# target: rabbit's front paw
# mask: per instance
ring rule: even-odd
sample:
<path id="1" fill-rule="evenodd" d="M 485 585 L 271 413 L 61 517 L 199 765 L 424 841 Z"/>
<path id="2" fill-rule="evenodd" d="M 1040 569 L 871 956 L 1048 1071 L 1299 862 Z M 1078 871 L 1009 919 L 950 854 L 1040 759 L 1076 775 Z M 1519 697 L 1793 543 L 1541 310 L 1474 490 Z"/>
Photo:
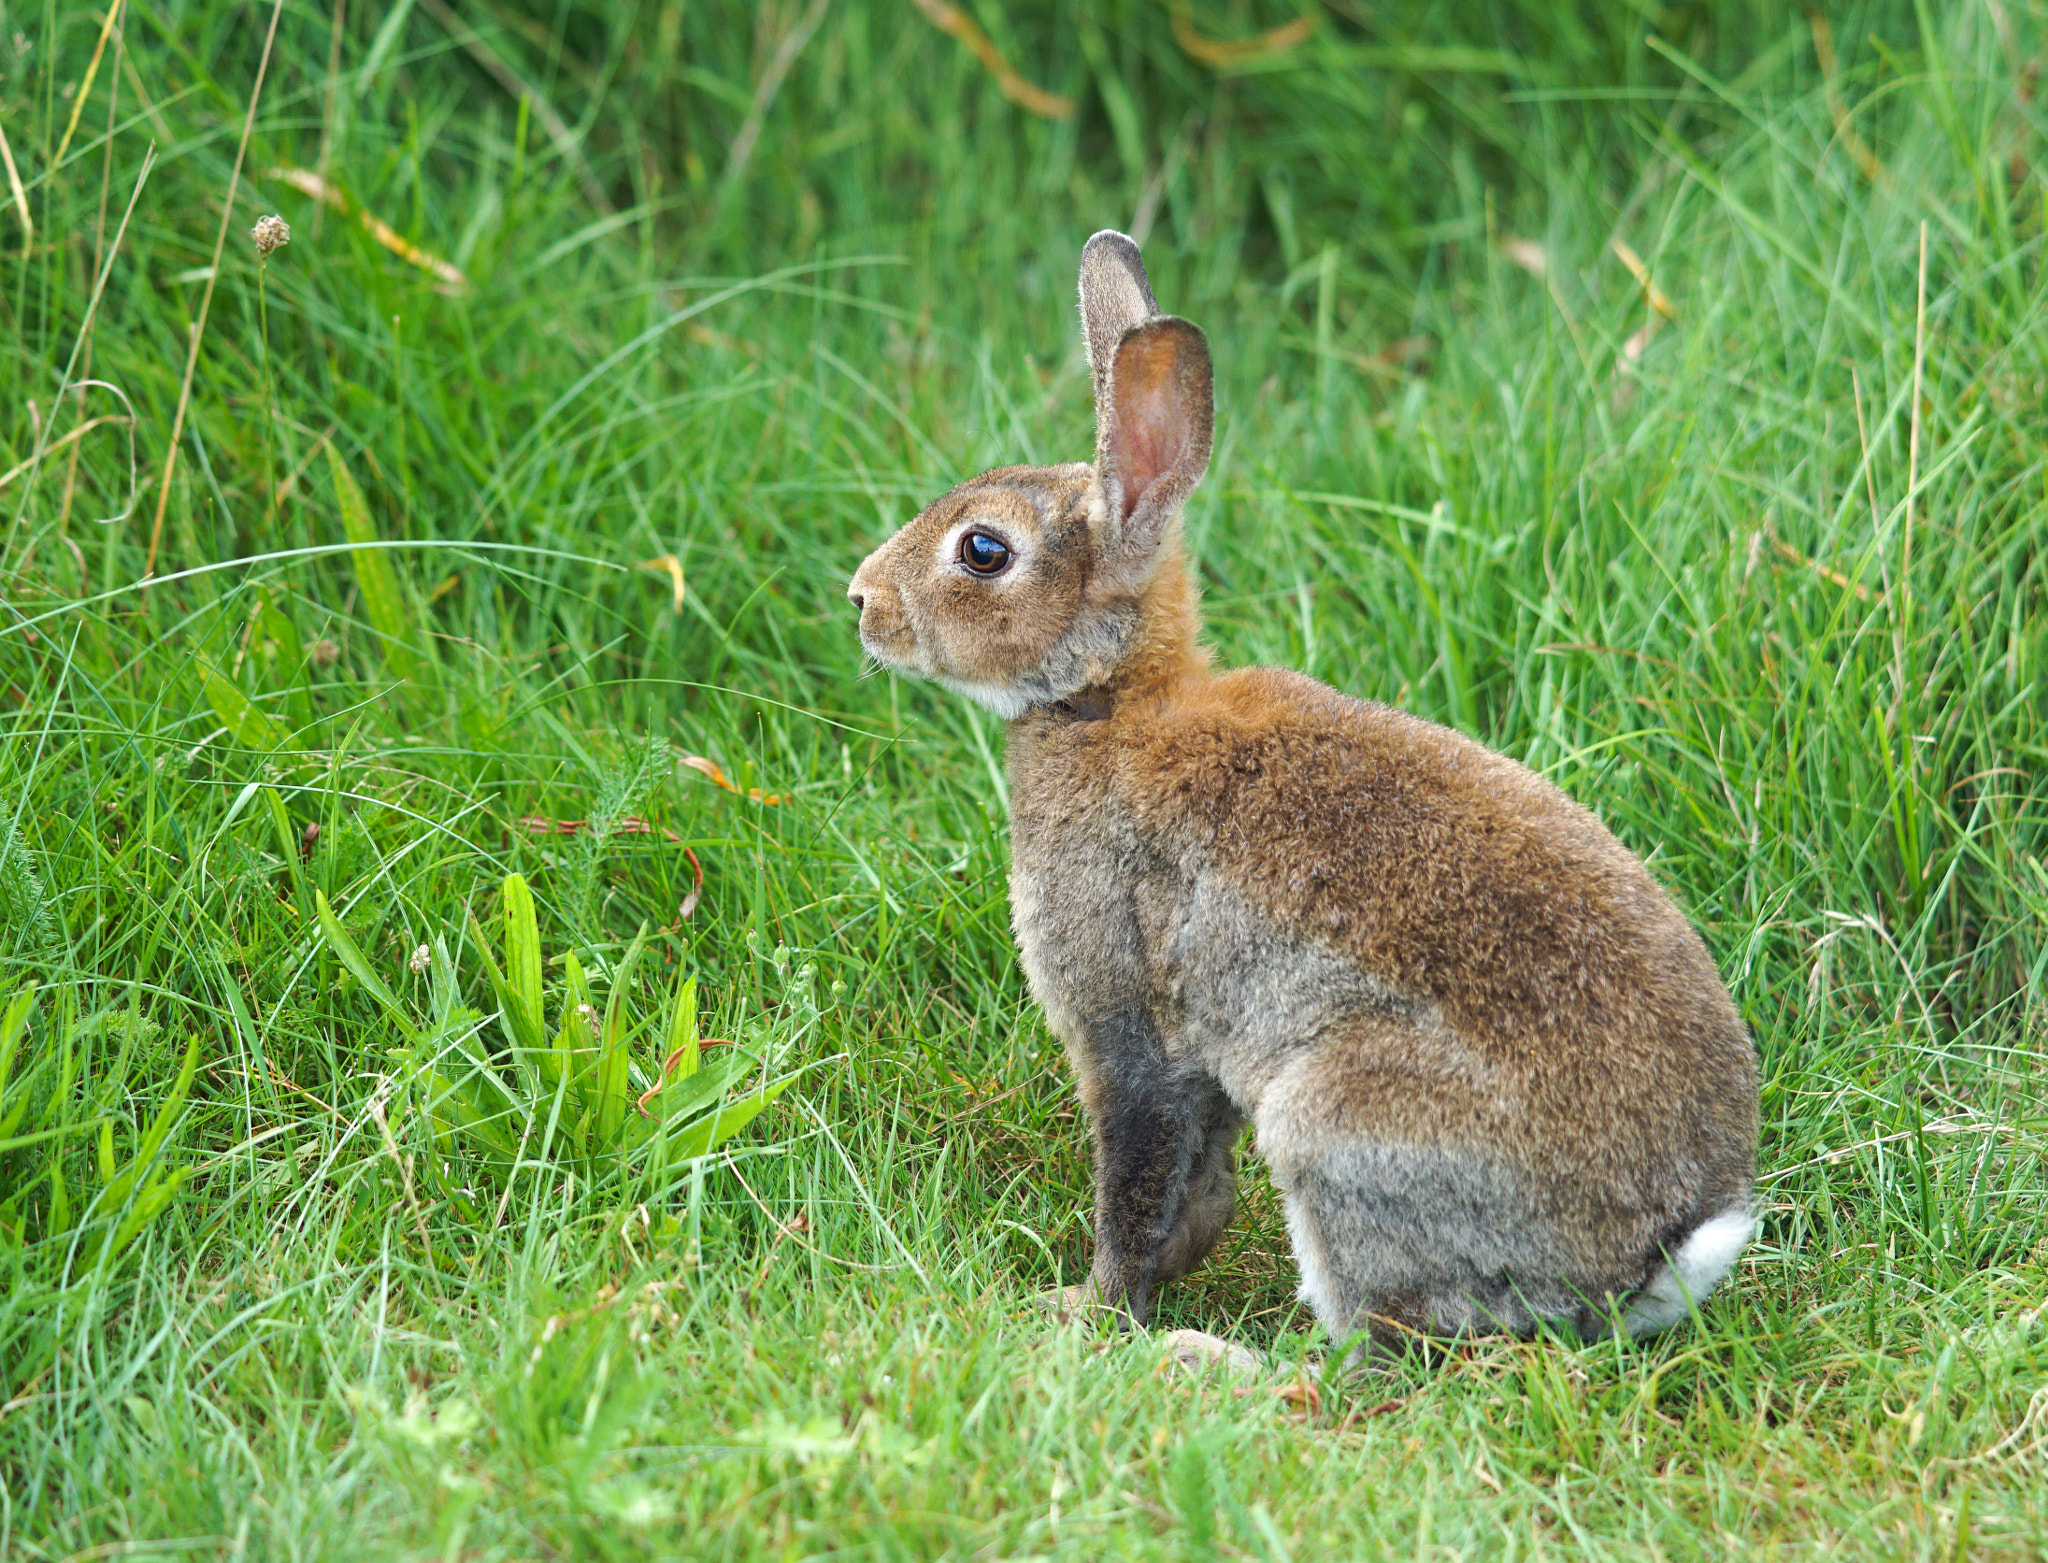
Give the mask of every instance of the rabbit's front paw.
<path id="1" fill-rule="evenodd" d="M 1266 1364 L 1258 1354 L 1245 1347 L 1199 1330 L 1176 1329 L 1162 1336 L 1170 1360 L 1188 1371 L 1201 1372 L 1219 1368 L 1231 1374 L 1250 1374 L 1260 1372 Z"/>
<path id="2" fill-rule="evenodd" d="M 1049 1289 L 1038 1293 L 1034 1299 L 1035 1305 L 1058 1323 L 1066 1324 L 1087 1320 L 1106 1309 L 1096 1285 L 1091 1281 L 1076 1285 Z"/>

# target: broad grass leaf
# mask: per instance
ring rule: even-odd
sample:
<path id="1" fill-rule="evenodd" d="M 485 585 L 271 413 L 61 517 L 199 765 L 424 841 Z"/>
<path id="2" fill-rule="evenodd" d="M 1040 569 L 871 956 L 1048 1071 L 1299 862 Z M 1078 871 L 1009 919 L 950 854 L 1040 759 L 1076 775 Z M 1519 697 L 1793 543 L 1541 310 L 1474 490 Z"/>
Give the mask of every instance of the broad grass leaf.
<path id="1" fill-rule="evenodd" d="M 671 1158 L 686 1159 L 707 1153 L 740 1132 L 780 1096 L 793 1081 L 791 1077 L 728 1105 L 668 1140 L 668 1153 Z"/>
<path id="2" fill-rule="evenodd" d="M 517 1153 L 517 1137 L 508 1127 L 520 1117 L 516 1101 L 491 1070 L 477 1061 L 464 1059 L 468 1069 L 455 1077 L 430 1064 L 421 1065 L 415 1078 L 425 1091 L 423 1105 L 443 1139 L 464 1136 L 501 1168 L 509 1167 Z"/>
<path id="3" fill-rule="evenodd" d="M 700 1058 L 696 998 L 696 978 L 694 974 L 680 980 L 676 989 L 664 1052 L 664 1068 L 679 1080 L 697 1074 Z"/>
<path id="4" fill-rule="evenodd" d="M 596 1119 L 595 1128 L 600 1144 L 609 1146 L 616 1141 L 624 1125 L 629 1101 L 629 1058 L 627 1048 L 627 1005 L 632 971 L 644 949 L 649 929 L 643 921 L 632 945 L 614 970 L 601 1032 L 595 1074 Z"/>
<path id="5" fill-rule="evenodd" d="M 51 1124 L 51 1114 L 62 1115 L 68 1105 L 72 1058 L 68 1044 L 62 1044 L 59 1088 L 46 1099 L 30 1133 L 15 1135 L 14 1131 L 23 1121 L 33 1095 L 32 1083 L 38 1071 L 37 1064 L 29 1063 L 18 1078 L 13 1071 L 20 1044 L 27 1033 L 28 1020 L 35 1007 L 37 985 L 28 982 L 0 1009 L 0 1153 L 91 1131 L 100 1121 L 93 1117 Z M 0 1175 L 25 1178 L 30 1183 L 41 1180 L 43 1172 L 0 1163 Z M 0 1212 L 21 1195 L 25 1188 L 0 1180 Z"/>
<path id="6" fill-rule="evenodd" d="M 262 788 L 264 804 L 277 840 L 279 853 L 292 884 L 295 901 L 301 917 L 310 921 L 312 909 L 308 895 L 308 884 L 302 856 L 304 836 L 294 834 L 288 810 L 276 787 Z M 239 992 L 232 982 L 227 990 L 231 993 Z M 233 1002 L 238 1005 L 242 1002 L 237 997 Z"/>
<path id="7" fill-rule="evenodd" d="M 417 1040 L 419 1030 L 396 997 L 339 922 L 323 892 L 315 890 L 316 913 L 323 933 L 345 966 L 380 1004 L 410 1042 Z"/>
<path id="8" fill-rule="evenodd" d="M 205 660 L 200 658 L 199 663 L 209 703 L 218 719 L 238 744 L 247 749 L 266 754 L 295 745 L 286 729 L 255 706 L 240 688 Z"/>
<path id="9" fill-rule="evenodd" d="M 368 618 L 382 642 L 385 664 L 396 678 L 415 685 L 421 682 L 425 664 L 412 639 L 413 617 L 387 552 L 377 546 L 379 539 L 362 492 L 333 442 L 325 446 L 345 534 L 351 545 L 351 559 Z"/>
<path id="10" fill-rule="evenodd" d="M 181 1067 L 170 1093 L 143 1134 L 128 1165 L 109 1177 L 90 1208 L 92 1213 L 128 1207 L 103 1250 L 108 1258 L 122 1252 L 167 1205 L 191 1169 L 180 1169 L 154 1178 L 148 1175 L 183 1111 L 198 1062 L 199 1040 L 195 1033 L 189 1040 Z M 111 1128 L 103 1125 L 101 1140 L 102 1173 L 106 1174 L 112 1159 Z"/>
<path id="11" fill-rule="evenodd" d="M 257 614 L 256 623 L 260 647 L 273 677 L 283 682 L 292 727 L 300 734 L 317 726 L 318 714 L 311 697 L 308 681 L 309 663 L 295 623 L 275 600 L 266 600 Z"/>
<path id="12" fill-rule="evenodd" d="M 516 1056 L 523 1056 L 539 1052 L 545 1043 L 538 1018 L 527 1010 L 523 1000 L 491 954 L 482 929 L 472 911 L 467 913 L 469 930 L 483 964 L 487 981 L 499 1006 L 501 1027 Z"/>
<path id="13" fill-rule="evenodd" d="M 542 955 L 533 896 L 523 875 L 509 874 L 503 884 L 506 966 L 511 990 L 532 1020 L 533 1046 L 539 1046 L 544 1022 L 544 1000 L 542 984 Z"/>
<path id="14" fill-rule="evenodd" d="M 734 1050 L 730 1055 L 687 1076 L 673 1079 L 647 1103 L 648 1114 L 658 1123 L 680 1122 L 709 1105 L 752 1068 L 757 1060 Z"/>
<path id="15" fill-rule="evenodd" d="M 5 1140 L 25 1114 L 28 1103 L 28 1092 L 25 1081 L 19 1084 L 14 1081 L 12 1071 L 19 1044 L 26 1031 L 28 1017 L 34 1007 L 36 986 L 29 982 L 18 991 L 0 1014 L 0 1150 L 11 1148 Z"/>
<path id="16" fill-rule="evenodd" d="M 182 1167 L 151 1183 L 139 1194 L 109 1242 L 107 1251 L 109 1257 L 122 1253 L 167 1206 L 190 1175 L 190 1167 Z"/>

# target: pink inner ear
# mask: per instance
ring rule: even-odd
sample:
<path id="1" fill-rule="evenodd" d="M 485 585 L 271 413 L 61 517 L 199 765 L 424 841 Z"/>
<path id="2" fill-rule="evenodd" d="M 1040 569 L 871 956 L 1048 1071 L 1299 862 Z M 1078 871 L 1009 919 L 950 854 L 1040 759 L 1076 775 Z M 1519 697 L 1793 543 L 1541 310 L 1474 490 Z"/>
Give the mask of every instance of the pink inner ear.
<path id="1" fill-rule="evenodd" d="M 1122 519 L 1128 520 L 1151 486 L 1169 470 L 1184 446 L 1186 431 L 1175 400 L 1176 343 L 1164 336 L 1127 342 L 1117 358 L 1113 383 L 1116 419 L 1112 451 L 1122 491 Z"/>

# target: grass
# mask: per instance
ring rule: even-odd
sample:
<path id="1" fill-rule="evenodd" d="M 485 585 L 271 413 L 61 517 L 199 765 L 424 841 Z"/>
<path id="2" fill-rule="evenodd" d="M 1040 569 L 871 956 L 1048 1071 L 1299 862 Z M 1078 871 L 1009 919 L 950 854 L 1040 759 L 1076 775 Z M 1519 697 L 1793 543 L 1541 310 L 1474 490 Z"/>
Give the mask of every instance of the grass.
<path id="1" fill-rule="evenodd" d="M 1780 4 L 1329 7 L 1308 43 L 1212 69 L 1176 41 L 1168 7 L 973 9 L 1011 64 L 1079 113 L 1033 116 L 911 6 L 285 6 L 217 265 L 214 247 L 271 8 L 197 0 L 124 14 L 89 81 L 101 16 L 45 0 L 0 28 L 0 122 L 23 187 L 0 211 L 0 972 L 20 1037 L 0 1087 L 0 1556 L 1733 1557 L 2034 1558 L 2048 1542 L 2044 703 L 2043 12 L 2024 0 L 1837 8 L 1827 31 Z M 1083 455 L 1088 401 L 1069 300 L 1080 239 L 1107 222 L 1139 226 L 1159 297 L 1209 327 L 1219 366 L 1219 456 L 1189 512 L 1217 645 L 1457 724 L 1554 777 L 1646 855 L 1706 932 L 1764 1059 L 1764 1234 L 1698 1323 L 1645 1346 L 1479 1342 L 1438 1373 L 1327 1383 L 1271 1193 L 1253 1166 L 1234 1233 L 1160 1313 L 1271 1353 L 1251 1384 L 1171 1372 L 1157 1342 L 1049 1326 L 1029 1299 L 1086 1267 L 1087 1157 L 1057 1049 L 1026 999 L 1006 928 L 1000 731 L 936 690 L 863 677 L 843 580 L 918 503 L 983 465 Z M 685 975 L 703 1026 L 796 1082 L 717 1153 L 664 1157 L 626 1132 L 618 1091 L 652 1089 Z M 587 1099 L 513 1050 L 490 979 L 512 872 L 536 896 L 549 1026 L 588 1000 L 632 1065 Z M 1266 4 L 1188 12 L 1199 36 L 1243 39 L 1292 15 Z M 522 1134 L 506 1156 L 468 1119 L 489 1068 Z M 376 239 L 357 210 L 465 274 L 460 287 Z M 295 233 L 261 268 L 245 230 L 275 210 Z M 327 210 L 271 169 L 320 171 L 349 204 Z M 320 933 L 323 898 L 390 1003 Z M 163 476 L 200 309 L 206 313 L 174 469 Z M 1614 238 L 1655 278 L 1655 313 Z"/>

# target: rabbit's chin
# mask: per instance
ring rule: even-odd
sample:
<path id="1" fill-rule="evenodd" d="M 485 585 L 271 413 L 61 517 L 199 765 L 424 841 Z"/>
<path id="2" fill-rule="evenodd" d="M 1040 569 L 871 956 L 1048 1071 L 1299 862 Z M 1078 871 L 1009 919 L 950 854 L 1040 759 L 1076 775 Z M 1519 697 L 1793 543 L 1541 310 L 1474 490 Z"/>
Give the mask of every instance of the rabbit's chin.
<path id="1" fill-rule="evenodd" d="M 968 699 L 1006 721 L 1022 716 L 1035 702 L 1026 689 L 1013 685 L 999 685 L 935 674 L 935 681 Z"/>
<path id="2" fill-rule="evenodd" d="M 958 677 L 920 665 L 923 658 L 903 655 L 895 646 L 878 644 L 863 632 L 861 639 L 863 648 L 878 668 L 896 675 L 929 680 L 965 697 L 1006 721 L 1022 715 L 1035 702 L 1029 679 L 1023 684 L 1001 684 Z"/>

